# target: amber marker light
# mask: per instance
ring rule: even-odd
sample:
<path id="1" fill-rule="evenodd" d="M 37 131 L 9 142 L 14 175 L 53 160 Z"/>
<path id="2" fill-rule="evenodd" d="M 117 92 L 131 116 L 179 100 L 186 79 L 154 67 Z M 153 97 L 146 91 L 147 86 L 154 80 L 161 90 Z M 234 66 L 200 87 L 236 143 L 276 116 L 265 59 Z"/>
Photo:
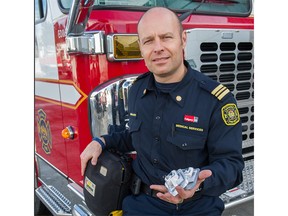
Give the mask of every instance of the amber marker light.
<path id="1" fill-rule="evenodd" d="M 130 35 L 118 35 L 114 36 L 114 48 L 115 58 L 120 59 L 134 59 L 141 58 L 140 47 L 139 49 L 138 40 L 138 36 Z"/>
<path id="2" fill-rule="evenodd" d="M 72 126 L 68 126 L 62 130 L 61 134 L 64 139 L 73 139 L 75 138 L 75 134 L 74 130 L 75 131 Z"/>
<path id="3" fill-rule="evenodd" d="M 138 35 L 134 34 L 112 34 L 114 35 L 109 35 L 107 36 L 108 50 L 107 54 L 110 61 L 129 60 L 141 60 L 142 58 L 140 50 L 138 43 Z"/>

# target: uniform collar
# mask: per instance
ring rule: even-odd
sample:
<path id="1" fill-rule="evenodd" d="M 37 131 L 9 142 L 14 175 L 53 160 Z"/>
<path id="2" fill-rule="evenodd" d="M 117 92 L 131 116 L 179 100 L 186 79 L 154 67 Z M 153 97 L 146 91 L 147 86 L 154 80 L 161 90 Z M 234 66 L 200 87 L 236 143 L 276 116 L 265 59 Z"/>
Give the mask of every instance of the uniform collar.
<path id="1" fill-rule="evenodd" d="M 171 97 L 179 106 L 183 107 L 187 99 L 189 100 L 187 97 L 188 92 L 186 88 L 185 87 L 190 84 L 192 79 L 193 81 L 193 74 L 192 69 L 187 61 L 184 61 L 184 65 L 186 66 L 187 70 L 187 72 L 184 77 L 173 90 L 169 93 Z M 156 94 L 157 89 L 156 89 L 154 77 L 152 72 L 150 74 L 146 82 L 142 97 L 143 97 L 149 93 L 150 91 L 154 91 Z"/>

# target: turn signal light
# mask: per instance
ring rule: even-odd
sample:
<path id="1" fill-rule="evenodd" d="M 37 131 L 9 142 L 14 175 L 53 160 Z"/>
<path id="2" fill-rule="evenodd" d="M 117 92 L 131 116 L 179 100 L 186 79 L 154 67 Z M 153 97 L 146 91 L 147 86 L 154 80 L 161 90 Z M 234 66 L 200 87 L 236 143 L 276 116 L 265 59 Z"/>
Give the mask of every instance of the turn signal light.
<path id="1" fill-rule="evenodd" d="M 61 134 L 64 139 L 74 139 L 75 137 L 75 132 L 72 126 L 68 126 L 62 130 Z"/>

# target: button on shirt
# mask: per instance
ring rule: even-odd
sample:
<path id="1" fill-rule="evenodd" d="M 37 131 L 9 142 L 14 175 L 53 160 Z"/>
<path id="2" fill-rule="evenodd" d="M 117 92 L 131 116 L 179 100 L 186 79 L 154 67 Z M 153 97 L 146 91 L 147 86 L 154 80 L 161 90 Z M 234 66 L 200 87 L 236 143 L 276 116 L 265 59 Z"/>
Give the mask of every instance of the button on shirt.
<path id="1" fill-rule="evenodd" d="M 227 190 L 240 184 L 242 180 L 242 170 L 244 166 L 242 155 L 242 134 L 241 123 L 230 124 L 229 119 L 226 123 L 223 108 L 237 103 L 231 93 L 227 94 L 220 100 L 210 92 L 219 84 L 199 72 L 192 69 L 185 60 L 185 65 L 188 69 L 186 74 L 182 81 L 178 83 L 168 92 L 159 91 L 156 86 L 153 74 L 149 72 L 139 77 L 130 89 L 128 101 L 129 111 L 129 129 L 121 133 L 117 133 L 103 136 L 106 142 L 107 148 L 115 148 L 124 152 L 133 150 L 137 150 L 137 156 L 133 163 L 134 172 L 139 176 L 144 183 L 149 184 L 164 184 L 164 177 L 172 170 L 183 169 L 189 167 L 204 169 L 210 169 L 214 175 L 205 180 L 202 190 L 204 194 L 212 196 L 218 196 Z M 236 105 L 235 108 L 229 111 L 233 118 L 234 113 Z"/>

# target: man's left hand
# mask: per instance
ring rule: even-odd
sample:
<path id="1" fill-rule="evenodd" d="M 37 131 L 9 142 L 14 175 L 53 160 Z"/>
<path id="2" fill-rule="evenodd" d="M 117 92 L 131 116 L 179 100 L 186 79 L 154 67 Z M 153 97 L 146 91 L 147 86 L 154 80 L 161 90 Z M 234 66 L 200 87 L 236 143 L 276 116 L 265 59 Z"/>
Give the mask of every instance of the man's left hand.
<path id="1" fill-rule="evenodd" d="M 150 188 L 151 189 L 158 191 L 160 191 L 156 194 L 159 199 L 160 199 L 170 203 L 177 204 L 181 203 L 186 199 L 193 197 L 194 194 L 204 180 L 212 175 L 212 171 L 210 170 L 204 170 L 200 171 L 197 182 L 194 188 L 190 189 L 191 190 L 186 190 L 178 185 L 176 188 L 178 195 L 174 196 L 170 193 L 168 192 L 167 188 L 163 185 L 151 185 Z"/>

